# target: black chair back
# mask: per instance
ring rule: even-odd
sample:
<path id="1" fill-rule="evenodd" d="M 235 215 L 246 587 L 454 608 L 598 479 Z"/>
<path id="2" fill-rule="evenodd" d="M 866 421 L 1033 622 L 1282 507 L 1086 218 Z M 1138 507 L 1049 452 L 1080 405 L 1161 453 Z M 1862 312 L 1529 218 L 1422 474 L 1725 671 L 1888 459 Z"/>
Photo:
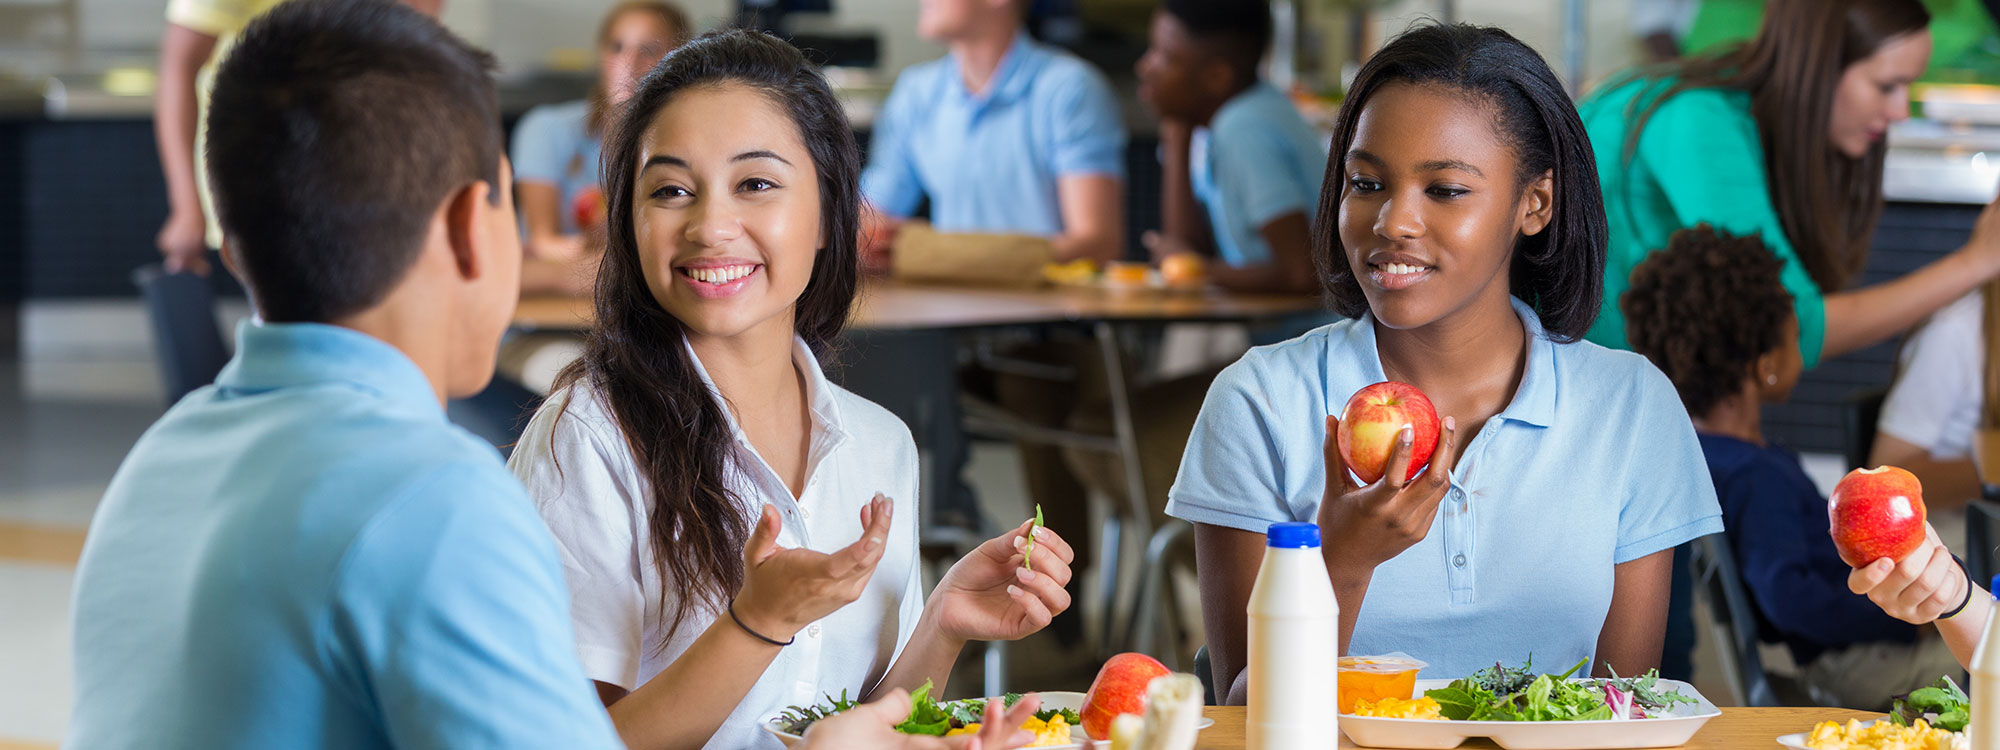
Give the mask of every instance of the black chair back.
<path id="1" fill-rule="evenodd" d="M 131 276 L 145 300 L 166 402 L 171 405 L 190 392 L 213 382 L 230 357 L 215 309 L 215 300 L 209 279 L 190 273 L 167 273 L 157 263 L 136 269 Z"/>
<path id="2" fill-rule="evenodd" d="M 1690 567 L 1698 595 L 1704 597 L 1716 627 L 1726 639 L 1721 650 L 1726 671 L 1739 700 L 1746 706 L 1777 706 L 1782 705 L 1763 666 L 1759 652 L 1759 639 L 1756 615 L 1725 537 L 1719 533 L 1696 539 L 1690 546 L 1693 550 Z"/>
<path id="3" fill-rule="evenodd" d="M 1879 416 L 1888 392 L 1887 388 L 1873 388 L 1852 393 L 1844 402 L 1842 411 L 1843 433 L 1843 455 L 1849 469 L 1867 467 L 1876 435 Z"/>
<path id="4" fill-rule="evenodd" d="M 1194 657 L 1194 673 L 1204 689 L 1204 705 L 1221 705 L 1216 687 L 1211 659 L 1206 644 L 1199 647 Z"/>

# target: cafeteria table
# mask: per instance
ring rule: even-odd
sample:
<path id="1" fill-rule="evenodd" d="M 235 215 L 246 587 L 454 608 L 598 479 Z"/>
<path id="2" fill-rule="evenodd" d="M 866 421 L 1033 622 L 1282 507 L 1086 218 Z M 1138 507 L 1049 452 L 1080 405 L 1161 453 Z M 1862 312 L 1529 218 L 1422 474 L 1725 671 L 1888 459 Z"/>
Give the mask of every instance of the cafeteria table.
<path id="1" fill-rule="evenodd" d="M 931 376 L 913 387 L 943 389 L 924 418 L 904 413 L 904 419 L 925 419 L 929 425 L 910 425 L 918 435 L 964 432 L 1066 446 L 1111 454 L 1118 457 L 1127 490 L 1100 541 L 1099 572 L 1107 605 L 1102 642 L 1109 652 L 1147 647 L 1153 621 L 1139 614 L 1161 584 L 1143 575 L 1136 591 L 1121 591 L 1116 561 L 1124 537 L 1145 543 L 1148 554 L 1156 554 L 1185 534 L 1184 524 L 1154 530 L 1132 417 L 1131 389 L 1120 335 L 1123 330 L 1174 323 L 1260 323 L 1321 310 L 1316 296 L 1239 294 L 1212 288 L 1187 291 L 1138 290 L 1114 291 L 1098 287 L 991 287 L 926 284 L 870 279 L 861 284 L 850 328 L 865 334 L 913 336 L 922 341 L 998 329 L 1083 328 L 1090 332 L 1104 361 L 1112 435 L 1082 433 L 1033 425 L 992 410 L 962 413 L 949 361 L 921 363 Z M 594 314 L 588 298 L 531 297 L 522 299 L 512 320 L 517 331 L 575 331 L 587 328 Z M 950 495 L 958 478 L 949 471 L 926 470 L 922 494 L 926 506 Z M 926 466 L 955 470 L 956 462 L 946 457 L 933 462 L 926 449 Z M 918 345 L 920 351 L 954 350 L 956 338 L 946 338 L 943 345 Z M 989 682 L 988 693 L 1004 692 Z"/>
<path id="2" fill-rule="evenodd" d="M 1687 750 L 1755 750 L 1763 748 L 1779 748 L 1777 737 L 1808 731 L 1818 722 L 1830 720 L 1844 722 L 1850 718 L 1866 720 L 1879 718 L 1881 714 L 1843 709 L 1789 707 L 1779 708 L 1746 708 L 1724 707 L 1721 715 L 1709 721 L 1683 748 Z M 1238 706 L 1212 706 L 1204 708 L 1204 715 L 1214 720 L 1214 725 L 1200 732 L 1195 750 L 1244 750 L 1246 746 L 1244 730 L 1245 708 Z M 1498 747 L 1486 739 L 1473 739 L 1459 746 L 1463 750 L 1490 750 Z M 1343 736 L 1340 745 L 1341 749 L 1359 747 Z"/>

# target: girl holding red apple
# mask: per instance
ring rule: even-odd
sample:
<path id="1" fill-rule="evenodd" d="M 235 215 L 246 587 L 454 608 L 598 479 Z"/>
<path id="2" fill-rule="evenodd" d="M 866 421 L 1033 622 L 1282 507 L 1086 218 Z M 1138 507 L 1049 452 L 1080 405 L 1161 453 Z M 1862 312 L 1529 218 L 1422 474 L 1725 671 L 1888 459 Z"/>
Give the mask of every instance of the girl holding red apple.
<path id="1" fill-rule="evenodd" d="M 1787 399 L 1802 370 L 1792 298 L 1781 283 L 1783 264 L 1757 236 L 1734 236 L 1703 225 L 1676 233 L 1667 248 L 1639 264 L 1621 301 L 1633 349 L 1651 358 L 1674 384 L 1694 422 L 1723 512 L 1728 546 L 1761 628 L 1788 647 L 1803 686 L 1816 704 L 1887 710 L 1892 696 L 1922 687 L 1958 667 L 1946 644 L 1852 594 L 1879 586 L 1880 601 L 1904 614 L 1936 616 L 1967 601 L 1967 576 L 1948 553 L 1929 548 L 1909 557 L 1906 571 L 1889 559 L 1855 572 L 1846 560 L 1868 561 L 1867 547 L 1839 542 L 1872 536 L 1884 542 L 1909 536 L 1852 532 L 1849 519 L 1874 515 L 1868 497 L 1892 494 L 1867 490 L 1869 483 L 1906 493 L 1915 481 L 1905 473 L 1852 473 L 1834 493 L 1840 504 L 1839 522 L 1830 519 L 1829 501 L 1807 475 L 1796 454 L 1766 440 L 1761 430 L 1761 406 Z M 1673 593 L 1690 613 L 1693 575 L 1686 574 L 1687 588 Z M 1909 533 L 1925 531 L 1920 514 L 1902 528 Z M 1941 567 L 1927 568 L 1932 556 L 1941 558 Z M 1899 556 L 1909 547 L 1882 547 Z"/>
<path id="2" fill-rule="evenodd" d="M 1316 521 L 1323 528 L 1325 562 L 1341 605 L 1340 648 L 1355 655 L 1405 651 L 1429 662 L 1425 677 L 1460 677 L 1498 662 L 1568 663 L 1594 656 L 1596 674 L 1643 672 L 1658 664 L 1673 546 L 1722 527 L 1695 435 L 1670 383 L 1641 357 L 1579 341 L 1598 313 L 1607 233 L 1591 147 L 1562 83 L 1532 50 L 1502 30 L 1464 25 L 1416 27 L 1382 49 L 1359 71 L 1337 123 L 1320 202 L 1314 247 L 1322 283 L 1343 321 L 1250 353 L 1219 375 L 1208 395 L 1170 496 L 1169 513 L 1195 523 L 1203 606 L 1217 686 L 1235 703 L 1244 701 L 1245 609 L 1271 522 Z M 1444 417 L 1436 450 L 1416 478 L 1407 478 L 1415 435 L 1403 430 L 1382 478 L 1365 484 L 1349 473 L 1336 446 L 1337 414 L 1355 391 L 1387 379 L 1415 385 Z"/>
<path id="3" fill-rule="evenodd" d="M 765 33 L 737 31 L 701 37 L 662 62 L 633 95 L 607 140 L 605 188 L 611 216 L 596 298 L 598 328 L 524 432 L 509 464 L 538 504 L 564 559 L 579 654 L 622 737 L 631 748 L 779 748 L 762 724 L 789 705 L 811 705 L 829 694 L 877 698 L 929 682 L 942 694 L 957 656 L 970 640 L 1014 640 L 1038 631 L 1068 606 L 1073 550 L 1056 532 L 1025 523 L 974 548 L 925 593 L 918 557 L 916 448 L 906 427 L 889 412 L 829 382 L 818 360 L 843 330 L 856 292 L 859 152 L 828 84 L 794 47 Z"/>

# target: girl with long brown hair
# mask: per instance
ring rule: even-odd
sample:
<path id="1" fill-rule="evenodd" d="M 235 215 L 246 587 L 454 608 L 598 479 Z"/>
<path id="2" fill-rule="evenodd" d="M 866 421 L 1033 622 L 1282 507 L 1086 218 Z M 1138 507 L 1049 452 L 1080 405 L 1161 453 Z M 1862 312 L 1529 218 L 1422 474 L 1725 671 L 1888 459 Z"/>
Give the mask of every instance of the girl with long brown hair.
<path id="1" fill-rule="evenodd" d="M 681 8 L 663 0 L 627 0 L 613 7 L 603 18 L 596 37 L 597 77 L 586 99 L 536 107 L 525 114 L 515 130 L 510 156 L 516 165 L 515 188 L 525 236 L 524 247 L 531 261 L 524 269 L 524 289 L 531 292 L 587 292 L 588 266 L 578 269 L 578 261 L 587 258 L 585 236 L 601 218 L 597 179 L 601 147 L 612 113 L 630 97 L 639 79 L 665 55 L 690 37 L 694 28 Z"/>
<path id="2" fill-rule="evenodd" d="M 767 34 L 740 31 L 701 37 L 668 56 L 643 80 L 609 131 L 602 177 L 608 209 L 606 248 L 596 287 L 596 322 L 583 357 L 566 371 L 516 447 L 511 465 L 536 500 L 563 554 L 580 654 L 625 741 L 633 748 L 778 748 L 759 725 L 789 705 L 811 705 L 829 694 L 868 697 L 929 682 L 940 693 L 965 642 L 1026 637 L 1067 607 L 1073 549 L 1052 531 L 1023 525 L 985 543 L 953 566 L 925 599 L 918 560 L 917 453 L 907 428 L 889 412 L 828 382 L 819 364 L 847 322 L 858 275 L 859 153 L 843 113 L 824 80 L 795 48 Z"/>
<path id="3" fill-rule="evenodd" d="M 1930 15 L 1919 0 L 1771 0 L 1758 37 L 1716 54 L 1640 71 L 1593 94 L 1578 106 L 1596 151 L 1611 230 L 1602 312 L 1587 338 L 1610 347 L 1629 348 L 1618 302 L 1634 268 L 1678 230 L 1704 223 L 1738 234 L 1756 233 L 1785 263 L 1783 282 L 1793 297 L 1806 367 L 1893 337 L 2000 272 L 2000 212 L 1988 207 L 1964 248 L 1899 279 L 1854 289 L 1883 206 L 1881 188 L 1888 127 L 1909 116 L 1909 85 L 1925 68 L 1931 52 Z"/>

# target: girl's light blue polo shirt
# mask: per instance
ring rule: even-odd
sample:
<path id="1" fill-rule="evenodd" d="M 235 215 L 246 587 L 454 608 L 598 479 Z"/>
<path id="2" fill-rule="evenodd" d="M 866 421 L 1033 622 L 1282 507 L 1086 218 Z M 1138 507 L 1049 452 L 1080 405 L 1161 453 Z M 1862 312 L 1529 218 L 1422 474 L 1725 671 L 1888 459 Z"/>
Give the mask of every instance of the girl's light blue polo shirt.
<path id="1" fill-rule="evenodd" d="M 1423 678 L 1460 677 L 1495 663 L 1517 664 L 1533 656 L 1537 666 L 1557 672 L 1593 654 L 1612 599 L 1615 566 L 1722 530 L 1720 510 L 1695 432 L 1670 382 L 1643 357 L 1582 342 L 1559 345 L 1547 339 L 1534 312 L 1518 299 L 1513 303 L 1530 336 L 1526 372 L 1512 401 L 1474 436 L 1452 473 L 1451 488 L 1425 540 L 1376 568 L 1349 649 L 1358 655 L 1403 651 L 1429 663 Z M 1376 348 L 1372 315 L 1320 327 L 1296 339 L 1252 350 L 1217 377 L 1202 408 L 1170 496 L 1168 514 L 1190 521 L 1263 533 L 1273 521 L 1315 521 L 1324 486 L 1324 416 L 1341 408 L 1355 390 L 1386 379 Z"/>

